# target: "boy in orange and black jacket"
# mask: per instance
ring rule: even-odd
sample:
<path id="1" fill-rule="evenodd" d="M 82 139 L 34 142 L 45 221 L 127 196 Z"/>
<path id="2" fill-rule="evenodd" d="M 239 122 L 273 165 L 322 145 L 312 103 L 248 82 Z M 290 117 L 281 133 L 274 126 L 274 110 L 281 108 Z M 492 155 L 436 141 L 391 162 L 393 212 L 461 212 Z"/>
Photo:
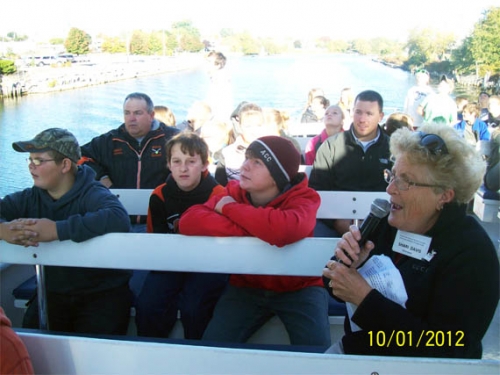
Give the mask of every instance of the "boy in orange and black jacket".
<path id="1" fill-rule="evenodd" d="M 227 283 L 227 274 L 151 271 L 147 276 L 143 287 L 136 304 L 136 322 L 138 335 L 150 337 L 167 337 L 175 323 L 177 318 L 177 311 L 181 310 L 181 319 L 183 324 L 185 339 L 200 339 L 212 315 L 214 307 Z M 223 189 L 208 172 L 208 147 L 204 140 L 194 133 L 184 132 L 172 138 L 166 145 L 167 164 L 171 172 L 165 183 L 157 187 L 153 192 L 150 199 L 147 221 L 147 233 L 178 233 L 178 221 L 182 214 L 192 205 L 204 203 L 212 196 L 223 192 Z"/>

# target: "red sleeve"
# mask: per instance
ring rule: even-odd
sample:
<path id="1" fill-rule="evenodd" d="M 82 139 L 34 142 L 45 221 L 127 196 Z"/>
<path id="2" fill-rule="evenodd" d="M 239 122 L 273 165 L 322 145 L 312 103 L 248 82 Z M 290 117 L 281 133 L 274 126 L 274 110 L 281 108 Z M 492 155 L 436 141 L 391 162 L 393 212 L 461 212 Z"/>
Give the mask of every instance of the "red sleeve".
<path id="1" fill-rule="evenodd" d="M 316 221 L 316 213 L 320 203 L 320 196 L 313 190 L 308 188 L 302 193 L 290 196 L 285 202 L 278 207 L 254 207 L 248 204 L 232 203 L 225 205 L 223 209 L 223 215 L 228 218 L 231 222 L 247 231 L 250 236 L 254 236 L 273 245 L 280 247 L 290 244 L 312 235 Z"/>
<path id="2" fill-rule="evenodd" d="M 228 195 L 224 188 L 219 194 L 213 193 L 210 199 L 204 204 L 194 205 L 184 212 L 179 221 L 179 233 L 186 235 L 215 236 L 227 237 L 232 236 L 251 236 L 228 218 L 216 212 L 214 209 L 218 201 L 224 196 Z"/>
<path id="3" fill-rule="evenodd" d="M 223 194 L 225 192 L 225 188 L 221 185 L 216 185 L 218 186 L 215 186 L 209 198 L 209 199 L 213 197 L 214 196 Z"/>

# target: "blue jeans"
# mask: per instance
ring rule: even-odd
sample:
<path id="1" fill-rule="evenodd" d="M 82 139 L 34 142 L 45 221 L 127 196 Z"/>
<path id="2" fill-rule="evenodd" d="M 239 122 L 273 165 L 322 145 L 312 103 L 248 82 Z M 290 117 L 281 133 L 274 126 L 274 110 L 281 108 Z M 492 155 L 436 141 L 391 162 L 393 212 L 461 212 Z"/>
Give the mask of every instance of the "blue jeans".
<path id="1" fill-rule="evenodd" d="M 241 343 L 245 342 L 266 322 L 273 316 L 277 315 L 283 323 L 289 335 L 291 345 L 318 346 L 330 347 L 331 343 L 328 315 L 328 296 L 326 290 L 321 287 L 307 287 L 300 290 L 289 292 L 275 292 L 262 289 L 234 287 L 230 285 L 215 308 L 214 315 L 203 336 L 204 340 L 223 342 Z"/>
<path id="2" fill-rule="evenodd" d="M 177 313 L 180 309 L 184 332 L 184 338 L 189 339 L 200 339 L 203 334 L 208 323 L 212 317 L 214 308 L 227 283 L 228 276 L 224 274 L 206 273 L 194 273 L 151 271 L 147 276 L 141 292 L 137 298 L 136 307 L 136 322 L 138 336 L 167 338 L 177 319 Z"/>

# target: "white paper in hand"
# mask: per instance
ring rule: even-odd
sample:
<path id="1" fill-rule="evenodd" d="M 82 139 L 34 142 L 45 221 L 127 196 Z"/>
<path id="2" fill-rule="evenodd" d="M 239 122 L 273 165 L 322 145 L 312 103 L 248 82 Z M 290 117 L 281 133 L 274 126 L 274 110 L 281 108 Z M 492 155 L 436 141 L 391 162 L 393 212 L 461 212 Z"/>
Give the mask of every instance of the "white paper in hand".
<path id="1" fill-rule="evenodd" d="M 379 291 L 382 295 L 404 307 L 408 297 L 400 272 L 395 266 L 390 258 L 384 255 L 375 255 L 370 258 L 363 266 L 358 269 L 359 274 L 366 280 L 371 287 Z M 346 306 L 351 326 L 353 332 L 361 330 L 362 329 L 352 321 L 352 316 L 356 310 L 357 306 L 351 303 L 346 303 Z"/>

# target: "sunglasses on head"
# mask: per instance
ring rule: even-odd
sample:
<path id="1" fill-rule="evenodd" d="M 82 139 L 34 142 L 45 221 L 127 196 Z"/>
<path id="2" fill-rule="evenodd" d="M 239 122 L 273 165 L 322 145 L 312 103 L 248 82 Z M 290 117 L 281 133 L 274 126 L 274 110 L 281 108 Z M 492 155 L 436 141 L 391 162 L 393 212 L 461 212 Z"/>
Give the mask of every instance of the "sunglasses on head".
<path id="1" fill-rule="evenodd" d="M 439 136 L 435 134 L 429 134 L 419 131 L 420 140 L 419 144 L 424 147 L 433 155 L 446 155 L 449 153 L 445 143 L 443 139 Z"/>

